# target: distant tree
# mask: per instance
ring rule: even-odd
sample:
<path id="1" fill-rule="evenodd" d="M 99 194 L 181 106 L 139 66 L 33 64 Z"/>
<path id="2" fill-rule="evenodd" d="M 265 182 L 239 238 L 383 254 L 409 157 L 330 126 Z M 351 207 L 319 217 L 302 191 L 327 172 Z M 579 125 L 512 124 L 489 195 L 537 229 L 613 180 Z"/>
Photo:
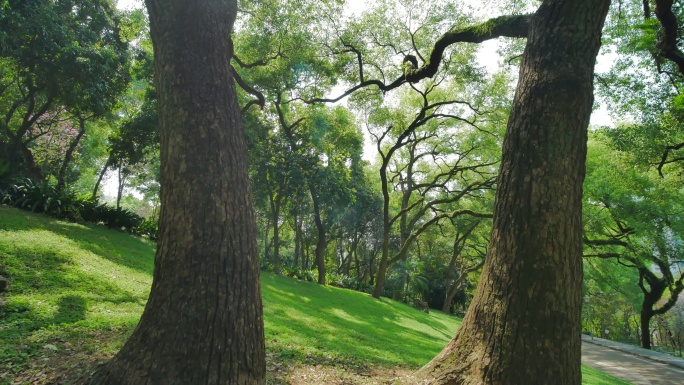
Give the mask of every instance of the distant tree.
<path id="1" fill-rule="evenodd" d="M 684 275 L 680 270 L 684 262 L 684 249 L 681 235 L 684 231 L 684 223 L 680 215 L 682 209 L 681 183 L 671 175 L 662 178 L 654 173 L 645 173 L 638 167 L 630 166 L 628 161 L 631 157 L 605 144 L 608 140 L 602 135 L 597 135 L 597 139 L 592 142 L 592 160 L 588 165 L 585 197 L 586 239 L 587 250 L 584 257 L 611 258 L 624 267 L 635 269 L 638 273 L 638 282 L 634 282 L 640 288 L 642 295 L 640 314 L 642 348 L 651 349 L 650 323 L 654 316 L 666 313 L 675 305 L 684 289 Z"/>
<path id="2" fill-rule="evenodd" d="M 128 44 L 119 34 L 119 16 L 109 0 L 86 0 L 9 0 L 3 2 L 0 17 L 0 31 L 11 31 L 0 34 L 0 104 L 2 111 L 0 122 L 0 140 L 4 151 L 0 152 L 0 163 L 13 163 L 13 169 L 24 169 L 29 176 L 37 180 L 45 179 L 45 173 L 37 163 L 32 150 L 35 141 L 55 126 L 38 124 L 53 116 L 67 114 L 71 116 L 78 133 L 68 147 L 64 165 L 69 165 L 74 149 L 85 132 L 85 120 L 104 115 L 110 111 L 127 85 L 129 78 L 128 68 L 129 62 Z M 66 167 L 62 167 L 55 176 L 63 181 Z"/>
<path id="3" fill-rule="evenodd" d="M 376 117 L 375 121 L 385 125 L 379 130 L 371 133 L 375 140 L 380 158 L 380 181 L 383 198 L 383 246 L 373 296 L 378 299 L 382 294 L 387 269 L 393 264 L 407 258 L 409 249 L 419 236 L 430 227 L 443 221 L 461 216 L 490 217 L 488 212 L 476 212 L 458 204 L 463 197 L 477 197 L 493 187 L 496 162 L 496 152 L 490 159 L 486 145 L 497 146 L 496 141 L 483 140 L 472 132 L 477 130 L 474 120 L 470 121 L 449 110 L 455 106 L 469 103 L 451 99 L 434 101 L 432 93 L 438 89 L 431 84 L 425 92 L 414 89 L 419 96 L 418 111 L 412 119 L 408 119 L 402 112 L 414 106 L 407 103 L 399 106 L 398 111 L 383 119 Z M 390 251 L 392 229 L 399 227 L 398 247 Z M 391 201 L 399 201 L 397 210 L 391 212 Z M 393 190 L 399 193 L 393 197 L 389 193 Z"/>

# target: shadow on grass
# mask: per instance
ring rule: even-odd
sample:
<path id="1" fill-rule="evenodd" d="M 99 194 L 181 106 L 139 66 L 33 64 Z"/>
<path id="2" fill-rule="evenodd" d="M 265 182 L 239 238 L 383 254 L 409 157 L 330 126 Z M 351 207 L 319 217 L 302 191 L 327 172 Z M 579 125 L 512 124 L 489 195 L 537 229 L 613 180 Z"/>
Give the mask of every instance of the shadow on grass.
<path id="1" fill-rule="evenodd" d="M 5 263 L 10 283 L 8 295 L 25 294 L 36 294 L 55 295 L 72 290 L 76 290 L 90 297 L 97 297 L 104 301 L 116 303 L 127 302 L 139 302 L 139 299 L 109 280 L 101 279 L 77 268 L 71 256 L 53 248 L 39 249 L 26 248 L 16 244 L 12 250 L 12 258 L 7 258 Z M 0 255 L 2 248 L 2 244 L 0 244 Z"/>
<path id="2" fill-rule="evenodd" d="M 81 248 L 117 264 L 148 274 L 152 274 L 153 268 L 153 259 L 147 256 L 153 255 L 156 247 L 153 243 L 144 239 L 132 236 L 121 231 L 112 230 L 102 226 L 90 224 L 80 224 L 65 222 L 40 214 L 35 214 L 17 209 L 0 206 L 0 231 L 14 232 L 44 230 L 69 239 Z M 40 238 L 35 241 L 40 242 Z"/>
<path id="3" fill-rule="evenodd" d="M 86 319 L 87 306 L 87 302 L 85 298 L 77 295 L 67 295 L 60 298 L 58 302 L 58 310 L 50 321 L 46 323 L 62 324 L 65 323 L 74 323 L 78 321 Z"/>
<path id="4" fill-rule="evenodd" d="M 88 304 L 115 305 L 123 305 L 126 309 L 130 304 L 142 308 L 147 296 L 118 281 L 116 275 L 129 273 L 119 267 L 130 268 L 129 272 L 138 271 L 151 275 L 153 246 L 149 243 L 122 233 L 59 221 L 45 216 L 0 206 L 0 258 L 6 270 L 4 274 L 10 281 L 6 299 L 7 303 L 0 319 L 0 341 L 11 344 L 12 339 L 23 338 L 31 331 L 54 325 L 74 325 L 88 318 Z M 112 271 L 96 270 L 104 268 L 97 263 L 99 257 L 120 265 L 115 270 L 111 264 Z"/>
<path id="5" fill-rule="evenodd" d="M 365 294 L 328 287 L 322 287 L 316 284 L 265 274 L 262 278 L 266 327 L 267 346 L 285 357 L 305 359 L 309 356 L 317 356 L 319 363 L 351 364 L 362 361 L 367 361 L 381 364 L 417 367 L 427 362 L 441 350 L 452 336 L 458 321 L 454 318 L 451 330 L 443 323 L 430 316 L 405 305 L 386 300 L 378 301 Z"/>

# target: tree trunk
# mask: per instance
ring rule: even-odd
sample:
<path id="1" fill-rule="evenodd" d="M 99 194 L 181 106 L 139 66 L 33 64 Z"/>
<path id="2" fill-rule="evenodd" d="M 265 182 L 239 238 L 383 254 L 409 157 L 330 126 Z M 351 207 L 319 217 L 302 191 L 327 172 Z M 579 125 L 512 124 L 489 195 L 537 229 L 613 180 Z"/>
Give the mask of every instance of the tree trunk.
<path id="1" fill-rule="evenodd" d="M 66 183 L 66 172 L 69 165 L 73 158 L 73 154 L 75 150 L 86 131 L 86 126 L 84 118 L 78 117 L 79 125 L 79 130 L 77 135 L 71 142 L 65 154 L 65 156 L 59 171 L 58 174 L 58 179 L 56 187 L 58 189 L 63 189 Z"/>
<path id="2" fill-rule="evenodd" d="M 467 275 L 461 274 L 455 281 L 451 286 L 447 284 L 446 291 L 445 299 L 443 303 L 442 312 L 447 314 L 451 314 L 451 305 L 453 300 Z"/>
<path id="3" fill-rule="evenodd" d="M 98 178 L 93 189 L 92 198 L 92 200 L 97 200 L 98 191 L 103 178 L 110 165 L 111 161 L 111 157 L 109 158 L 108 158 L 104 166 L 99 174 Z"/>
<path id="4" fill-rule="evenodd" d="M 593 100 L 593 70 L 600 43 L 602 26 L 610 4 L 610 0 L 545 0 L 532 19 L 504 144 L 496 197 L 493 225 L 487 257 L 476 295 L 455 337 L 439 355 L 419 371 L 418 375 L 434 384 L 581 384 L 580 346 L 582 291 L 582 185 L 585 173 L 587 131 Z"/>
<path id="5" fill-rule="evenodd" d="M 147 0 L 154 51 L 161 134 L 161 210 L 153 283 L 149 299 L 139 324 L 120 352 L 94 375 L 93 384 L 212 384 L 250 385 L 265 383 L 265 353 L 256 236 L 256 220 L 251 195 L 244 140 L 235 87 L 229 65 L 232 52 L 229 44 L 232 27 L 237 11 L 237 0 L 186 1 L 182 0 Z"/>
<path id="6" fill-rule="evenodd" d="M 121 200 L 122 198 L 127 176 L 127 172 L 124 172 L 123 167 L 123 161 L 120 159 L 118 167 L 117 189 L 116 206 L 117 209 L 120 209 Z"/>
<path id="7" fill-rule="evenodd" d="M 41 181 L 45 180 L 45 175 L 43 171 L 40 167 L 36 162 L 32 152 L 26 143 L 22 142 L 19 142 L 18 146 L 24 160 L 26 169 L 29 173 L 32 180 L 37 181 Z"/>
<path id="8" fill-rule="evenodd" d="M 374 290 L 372 296 L 378 300 L 381 296 L 383 291 L 385 278 L 388 265 L 388 259 L 386 256 L 386 252 L 385 248 L 388 245 L 383 244 L 383 251 L 376 275 L 375 284 Z"/>
<path id="9" fill-rule="evenodd" d="M 641 342 L 642 348 L 647 349 L 652 349 L 650 327 L 650 322 L 654 314 L 653 310 L 652 310 L 655 303 L 649 296 L 645 295 L 642 303 L 642 307 L 640 312 L 641 330 Z"/>
<path id="10" fill-rule="evenodd" d="M 295 233 L 294 240 L 295 245 L 294 246 L 294 257 L 292 266 L 296 268 L 299 264 L 299 260 L 301 252 L 301 227 L 299 223 L 299 217 L 296 209 L 293 213 L 294 229 Z"/>
<path id="11" fill-rule="evenodd" d="M 279 213 L 280 211 L 281 197 L 275 198 L 273 196 L 269 196 L 272 218 L 273 216 L 273 245 L 274 251 L 273 255 L 274 273 L 280 276 L 281 270 L 280 251 L 279 228 Z"/>
<path id="12" fill-rule="evenodd" d="M 314 211 L 314 219 L 318 234 L 315 252 L 315 259 L 314 264 L 316 265 L 318 273 L 318 283 L 322 285 L 326 285 L 326 270 L 324 256 L 325 258 L 325 250 L 327 246 L 326 233 L 325 227 L 322 221 L 320 213 L 320 208 L 317 197 L 313 189 L 310 186 L 310 191 L 312 199 Z"/>

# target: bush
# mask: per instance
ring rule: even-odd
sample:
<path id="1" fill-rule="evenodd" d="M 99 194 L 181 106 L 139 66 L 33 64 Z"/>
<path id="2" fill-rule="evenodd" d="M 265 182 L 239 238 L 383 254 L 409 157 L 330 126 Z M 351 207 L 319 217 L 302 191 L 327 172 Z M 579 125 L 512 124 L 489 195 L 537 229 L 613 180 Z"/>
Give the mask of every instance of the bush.
<path id="1" fill-rule="evenodd" d="M 291 267 L 283 266 L 282 270 L 284 275 L 293 278 L 306 281 L 313 282 L 317 281 L 317 272 L 310 270 L 303 270 L 297 266 Z"/>
<path id="2" fill-rule="evenodd" d="M 154 219 L 145 218 L 140 224 L 133 229 L 132 233 L 135 235 L 146 237 L 151 240 L 156 240 L 158 232 L 158 220 Z"/>
<path id="3" fill-rule="evenodd" d="M 73 220 L 79 220 L 81 206 L 79 200 L 73 192 L 66 189 L 59 190 L 50 185 L 46 180 L 35 184 L 30 178 L 23 182 L 12 186 L 4 192 L 3 202 L 13 206 L 38 213 L 44 213 L 51 216 Z"/>
<path id="4" fill-rule="evenodd" d="M 143 223 L 143 218 L 128 210 L 112 207 L 89 198 L 78 197 L 71 191 L 67 189 L 56 189 L 46 181 L 35 183 L 29 179 L 12 186 L 2 192 L 2 199 L 3 203 L 16 207 L 38 213 L 43 213 L 51 216 L 78 222 L 84 221 L 103 224 L 110 228 L 122 229 L 135 234 L 137 230 L 142 235 L 146 235 L 152 239 L 156 239 L 156 223 L 148 223 L 138 230 Z"/>

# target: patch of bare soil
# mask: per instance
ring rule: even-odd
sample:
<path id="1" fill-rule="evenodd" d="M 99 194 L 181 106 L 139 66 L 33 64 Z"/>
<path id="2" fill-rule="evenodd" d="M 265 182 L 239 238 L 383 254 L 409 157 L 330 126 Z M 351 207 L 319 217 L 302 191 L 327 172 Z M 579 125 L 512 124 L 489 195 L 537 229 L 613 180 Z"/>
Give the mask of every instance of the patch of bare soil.
<path id="1" fill-rule="evenodd" d="M 411 379 L 412 370 L 404 368 L 397 368 L 356 364 L 348 362 L 321 362 L 317 363 L 315 359 L 308 359 L 304 362 L 286 361 L 280 360 L 276 355 L 267 354 L 267 385 L 400 385 L 408 385 L 417 383 Z"/>
<path id="2" fill-rule="evenodd" d="M 406 369 L 386 368 L 368 368 L 361 370 L 350 370 L 343 368 L 331 366 L 315 365 L 292 365 L 285 370 L 275 371 L 268 371 L 267 385 L 389 385 L 410 384 L 408 377 L 412 372 Z"/>
<path id="3" fill-rule="evenodd" d="M 412 385 L 417 383 L 410 379 L 412 369 L 376 366 L 357 363 L 350 361 L 338 361 L 307 358 L 302 362 L 290 359 L 282 359 L 279 355 L 270 353 L 267 356 L 267 385 Z M 97 367 L 111 358 L 113 349 L 109 352 L 93 351 L 92 347 L 60 341 L 50 341 L 42 351 L 29 359 L 20 372 L 0 369 L 0 385 L 66 385 L 85 384 Z M 117 345 L 124 340 L 118 332 L 108 336 L 98 336 Z"/>

